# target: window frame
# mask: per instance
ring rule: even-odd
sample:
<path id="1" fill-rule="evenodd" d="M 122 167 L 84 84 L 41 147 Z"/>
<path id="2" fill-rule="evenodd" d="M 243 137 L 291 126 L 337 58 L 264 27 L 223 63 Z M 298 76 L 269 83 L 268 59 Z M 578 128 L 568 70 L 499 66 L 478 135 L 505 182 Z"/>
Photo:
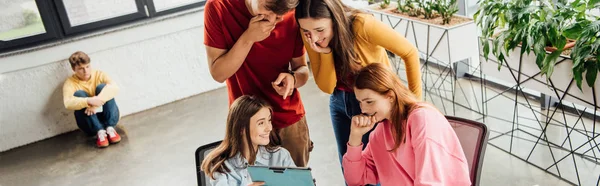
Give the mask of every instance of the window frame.
<path id="1" fill-rule="evenodd" d="M 149 17 L 146 12 L 143 0 L 134 0 L 137 8 L 137 12 L 103 20 L 84 24 L 76 26 L 71 26 L 70 20 L 65 7 L 63 0 L 54 0 L 56 7 L 57 12 L 63 29 L 66 36 L 72 35 L 84 32 L 92 31 L 117 25 Z"/>
<path id="2" fill-rule="evenodd" d="M 12 50 L 18 48 L 25 47 L 37 44 L 44 41 L 61 38 L 60 32 L 60 28 L 58 28 L 58 24 L 53 7 L 52 2 L 45 0 L 34 0 L 40 14 L 40 18 L 44 26 L 45 33 L 4 41 L 5 40 L 0 40 L 0 51 L 7 51 Z"/>
<path id="3" fill-rule="evenodd" d="M 20 50 L 28 50 L 48 43 L 57 42 L 76 36 L 95 32 L 111 28 L 133 22 L 141 21 L 200 7 L 204 7 L 208 0 L 202 0 L 198 2 L 157 12 L 156 11 L 153 0 L 134 0 L 136 4 L 137 12 L 85 24 L 72 27 L 64 4 L 63 0 L 32 0 L 36 2 L 46 33 L 15 39 L 4 41 L 0 41 L 0 55 Z"/>
<path id="4" fill-rule="evenodd" d="M 160 16 L 170 14 L 177 12 L 183 11 L 189 9 L 195 8 L 197 7 L 201 7 L 205 5 L 207 0 L 202 0 L 199 2 L 194 3 L 182 6 L 169 9 L 158 12 L 157 13 L 156 8 L 154 4 L 154 0 L 145 0 L 150 16 L 151 17 Z"/>

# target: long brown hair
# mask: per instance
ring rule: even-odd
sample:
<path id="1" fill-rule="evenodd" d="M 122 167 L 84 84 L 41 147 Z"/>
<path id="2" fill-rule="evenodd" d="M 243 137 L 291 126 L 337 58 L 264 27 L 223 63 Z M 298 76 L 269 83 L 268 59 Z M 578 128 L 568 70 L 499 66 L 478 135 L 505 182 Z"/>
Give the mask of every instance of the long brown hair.
<path id="1" fill-rule="evenodd" d="M 392 132 L 394 135 L 395 144 L 392 151 L 395 151 L 401 144 L 405 142 L 406 134 L 406 121 L 408 118 L 408 114 L 413 110 L 420 107 L 418 104 L 419 100 L 401 81 L 396 74 L 395 74 L 386 66 L 380 63 L 372 63 L 361 69 L 355 79 L 355 88 L 360 89 L 369 89 L 378 93 L 381 95 L 391 95 L 393 100 L 390 122 L 392 123 Z"/>
<path id="2" fill-rule="evenodd" d="M 331 40 L 331 46 L 335 61 L 336 70 L 339 74 L 342 82 L 350 86 L 351 86 L 350 82 L 347 82 L 346 78 L 350 75 L 354 75 L 355 73 L 351 67 L 351 63 L 355 63 L 360 66 L 361 63 L 357 55 L 354 51 L 355 36 L 353 31 L 352 24 L 357 13 L 361 13 L 361 11 L 347 6 L 342 3 L 341 0 L 301 0 L 295 11 L 295 20 L 307 18 L 319 19 L 324 18 L 331 19 L 333 24 L 333 30 L 334 36 Z"/>
<path id="3" fill-rule="evenodd" d="M 249 155 L 248 163 L 252 165 L 256 159 L 256 155 L 258 150 L 253 147 L 250 136 L 250 119 L 263 108 L 271 108 L 269 104 L 262 99 L 252 96 L 245 95 L 236 99 L 231 105 L 228 114 L 225 137 L 221 144 L 208 154 L 202 163 L 201 168 L 211 179 L 214 179 L 214 173 L 226 173 L 231 171 L 224 165 L 225 161 L 238 155 L 238 154 L 242 155 L 244 149 L 249 149 L 250 154 Z M 275 152 L 280 148 L 271 141 L 271 143 L 266 146 L 267 152 Z"/>

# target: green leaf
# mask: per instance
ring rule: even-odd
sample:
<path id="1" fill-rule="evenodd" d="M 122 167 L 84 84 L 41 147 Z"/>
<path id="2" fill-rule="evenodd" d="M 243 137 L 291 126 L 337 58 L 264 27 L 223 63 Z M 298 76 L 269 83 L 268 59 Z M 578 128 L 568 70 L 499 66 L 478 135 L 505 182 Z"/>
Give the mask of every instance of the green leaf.
<path id="1" fill-rule="evenodd" d="M 595 52 L 600 48 L 600 39 L 594 38 L 589 38 L 588 41 L 589 39 L 592 43 L 591 46 L 591 50 Z M 582 45 L 586 43 L 585 41 L 587 40 L 582 40 L 581 45 L 582 43 Z"/>
<path id="2" fill-rule="evenodd" d="M 574 7 L 574 8 L 576 11 L 581 12 L 585 11 L 586 8 L 586 4 L 581 3 L 578 1 L 576 1 L 572 3 L 571 6 Z"/>
<path id="3" fill-rule="evenodd" d="M 546 40 L 544 37 L 540 37 L 542 38 L 537 39 L 535 43 L 534 44 L 534 50 L 537 52 L 535 53 L 540 53 L 545 52 Z"/>
<path id="4" fill-rule="evenodd" d="M 527 44 L 527 39 L 524 39 L 522 42 L 520 53 L 520 54 L 524 54 L 526 52 L 528 43 Z M 527 37 L 526 35 L 525 37 Z"/>
<path id="5" fill-rule="evenodd" d="M 591 23 L 590 23 L 588 27 L 589 31 L 589 32 L 596 33 L 600 31 L 600 21 L 595 21 Z"/>
<path id="6" fill-rule="evenodd" d="M 498 70 L 499 72 L 501 68 L 503 63 L 505 60 L 504 56 L 505 55 L 501 54 L 499 55 L 498 56 Z"/>
<path id="7" fill-rule="evenodd" d="M 549 78 L 551 77 L 554 69 L 556 59 L 559 57 L 562 52 L 562 49 L 559 49 L 546 56 L 542 70 L 542 74 L 544 74 Z"/>
<path id="8" fill-rule="evenodd" d="M 595 61 L 589 61 L 589 64 L 586 70 L 586 81 L 589 87 L 593 87 L 596 80 L 597 75 L 598 71 L 598 69 Z"/>
<path id="9" fill-rule="evenodd" d="M 578 67 L 574 67 L 572 71 L 573 71 L 573 76 L 576 81 L 576 83 L 579 89 L 582 90 L 581 86 L 582 84 L 582 70 L 580 70 L 584 68 Z"/>
<path id="10" fill-rule="evenodd" d="M 545 57 L 545 55 L 536 55 L 536 65 L 541 69 L 543 68 L 543 64 Z"/>
<path id="11" fill-rule="evenodd" d="M 589 0 L 587 6 L 590 7 L 596 6 L 599 2 L 600 4 L 600 0 Z"/>
<path id="12" fill-rule="evenodd" d="M 498 26 L 502 27 L 501 28 L 505 27 L 506 23 L 507 23 L 506 19 L 504 15 L 504 13 L 500 13 L 498 16 L 499 19 L 497 20 L 499 21 Z"/>
<path id="13" fill-rule="evenodd" d="M 582 28 L 581 23 L 578 23 L 571 25 L 566 28 L 563 32 L 563 36 L 564 36 L 567 38 L 574 39 L 578 38 L 582 31 L 583 31 L 583 26 Z"/>
<path id="14" fill-rule="evenodd" d="M 591 46 L 587 45 L 584 45 L 586 46 L 574 48 L 571 56 L 573 60 L 574 66 L 579 66 L 584 64 L 582 63 L 587 56 L 590 55 L 591 50 Z"/>
<path id="15" fill-rule="evenodd" d="M 483 51 L 484 57 L 487 61 L 488 60 L 490 48 L 490 46 L 488 41 L 484 41 L 486 42 L 483 42 Z"/>

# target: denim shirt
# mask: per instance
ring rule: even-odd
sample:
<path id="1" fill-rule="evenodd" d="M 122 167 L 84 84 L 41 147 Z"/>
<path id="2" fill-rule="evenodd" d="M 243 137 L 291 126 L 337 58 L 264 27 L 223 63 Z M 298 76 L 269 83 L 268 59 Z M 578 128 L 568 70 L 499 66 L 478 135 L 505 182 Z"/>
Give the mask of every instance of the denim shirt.
<path id="1" fill-rule="evenodd" d="M 252 181 L 248 172 L 247 169 L 248 162 L 239 152 L 236 156 L 225 161 L 224 164 L 231 172 L 225 174 L 216 172 L 214 174 L 215 180 L 210 180 L 211 185 L 216 186 L 246 186 L 252 182 Z M 296 167 L 296 166 L 291 157 L 289 152 L 285 148 L 281 148 L 272 153 L 267 151 L 264 146 L 259 146 L 259 148 L 254 165 L 261 166 L 269 166 L 292 167 Z"/>

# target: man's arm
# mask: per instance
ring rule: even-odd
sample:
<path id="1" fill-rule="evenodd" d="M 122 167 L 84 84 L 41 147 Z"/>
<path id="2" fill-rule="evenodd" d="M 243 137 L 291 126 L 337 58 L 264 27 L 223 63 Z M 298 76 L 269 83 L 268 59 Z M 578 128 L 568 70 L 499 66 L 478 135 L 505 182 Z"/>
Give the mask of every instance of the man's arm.
<path id="1" fill-rule="evenodd" d="M 75 97 L 74 94 L 76 91 L 74 87 L 71 82 L 68 80 L 64 83 L 63 88 L 63 101 L 66 109 L 73 110 L 80 110 L 84 108 L 88 107 L 87 98 L 85 98 Z"/>
<path id="2" fill-rule="evenodd" d="M 305 55 L 302 55 L 302 56 L 295 58 L 294 57 L 291 61 L 291 65 L 292 69 L 294 72 L 295 79 L 295 83 L 294 88 L 299 88 L 303 86 L 307 83 L 309 76 L 309 71 Z"/>
<path id="3" fill-rule="evenodd" d="M 264 16 L 263 15 L 259 15 L 250 19 L 249 27 L 240 37 L 236 42 L 231 49 L 228 50 L 207 46 L 206 47 L 210 72 L 214 80 L 215 80 L 221 83 L 236 73 L 243 63 L 251 49 L 253 44 L 263 40 L 269 36 L 271 32 L 275 27 L 275 23 L 268 22 L 263 20 Z M 222 35 L 205 33 L 209 38 L 216 37 L 223 37 Z"/>
<path id="4" fill-rule="evenodd" d="M 206 46 L 207 55 L 209 66 L 210 72 L 214 80 L 220 83 L 222 83 L 228 78 L 232 76 L 240 68 L 248 54 L 254 42 L 246 41 L 242 35 L 230 50 L 220 49 L 208 46 Z"/>
<path id="5" fill-rule="evenodd" d="M 102 71 L 100 76 L 101 80 L 101 83 L 102 81 L 105 85 L 101 92 L 96 94 L 99 96 L 94 96 L 98 98 L 102 101 L 102 105 L 116 96 L 119 90 L 119 88 L 115 82 L 106 74 Z M 88 99 L 88 104 L 95 106 L 99 106 L 98 105 L 94 105 L 94 103 L 90 103 Z"/>

